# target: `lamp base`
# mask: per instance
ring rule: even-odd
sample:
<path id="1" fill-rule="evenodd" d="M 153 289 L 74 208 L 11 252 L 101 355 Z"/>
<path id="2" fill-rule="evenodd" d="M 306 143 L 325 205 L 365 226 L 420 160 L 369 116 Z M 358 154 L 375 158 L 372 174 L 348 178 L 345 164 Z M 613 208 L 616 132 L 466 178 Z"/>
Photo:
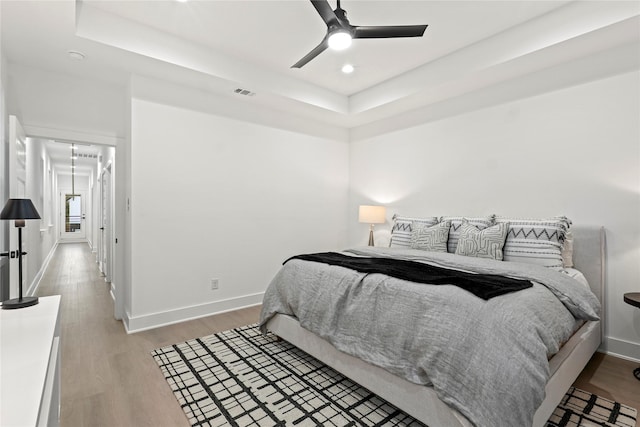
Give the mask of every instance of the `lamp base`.
<path id="1" fill-rule="evenodd" d="M 38 297 L 25 297 L 21 298 L 16 298 L 8 300 L 2 302 L 2 309 L 15 309 L 27 307 L 32 306 L 38 304 Z"/>

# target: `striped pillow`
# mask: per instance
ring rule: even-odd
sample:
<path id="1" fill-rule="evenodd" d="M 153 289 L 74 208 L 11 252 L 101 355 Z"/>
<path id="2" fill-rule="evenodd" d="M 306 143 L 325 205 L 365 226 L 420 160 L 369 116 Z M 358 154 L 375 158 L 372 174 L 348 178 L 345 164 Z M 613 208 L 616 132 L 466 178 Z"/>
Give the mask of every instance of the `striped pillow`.
<path id="1" fill-rule="evenodd" d="M 437 217 L 414 218 L 395 215 L 393 217 L 393 226 L 391 232 L 390 247 L 394 247 L 411 248 L 411 241 L 412 225 L 414 222 L 418 225 L 433 226 L 439 222 Z"/>
<path id="2" fill-rule="evenodd" d="M 555 217 L 547 219 L 523 219 L 498 217 L 496 223 L 509 223 L 509 230 L 504 247 L 504 261 L 512 261 L 542 265 L 550 268 L 563 269 L 562 247 L 571 223 L 567 217 Z"/>
<path id="3" fill-rule="evenodd" d="M 449 235 L 447 251 L 450 253 L 456 253 L 457 245 L 460 233 L 460 228 L 465 218 L 468 222 L 468 223 L 474 226 L 479 230 L 482 230 L 495 224 L 495 215 L 490 215 L 486 217 L 475 217 L 453 216 L 444 216 L 440 217 L 440 222 L 446 221 L 450 221 L 451 225 Z"/>

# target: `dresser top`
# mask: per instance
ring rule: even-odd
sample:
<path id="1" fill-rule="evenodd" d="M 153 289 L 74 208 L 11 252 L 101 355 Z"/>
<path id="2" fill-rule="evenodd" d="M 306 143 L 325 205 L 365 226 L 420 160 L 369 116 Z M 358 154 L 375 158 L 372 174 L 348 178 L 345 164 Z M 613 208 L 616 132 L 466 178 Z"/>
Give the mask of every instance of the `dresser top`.
<path id="1" fill-rule="evenodd" d="M 46 378 L 53 339 L 58 333 L 58 316 L 61 296 L 39 297 L 39 303 L 33 306 L 19 309 L 0 309 L 0 426 L 36 426 Z"/>

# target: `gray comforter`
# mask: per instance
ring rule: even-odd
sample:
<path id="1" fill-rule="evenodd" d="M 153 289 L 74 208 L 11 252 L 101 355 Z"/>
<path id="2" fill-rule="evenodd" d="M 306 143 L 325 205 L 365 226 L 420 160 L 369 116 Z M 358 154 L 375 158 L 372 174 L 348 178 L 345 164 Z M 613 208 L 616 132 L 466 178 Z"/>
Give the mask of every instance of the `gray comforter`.
<path id="1" fill-rule="evenodd" d="M 449 285 L 425 285 L 392 278 L 381 274 L 364 274 L 340 267 L 299 260 L 291 260 L 278 272 L 265 293 L 260 321 L 263 332 L 267 321 L 277 312 L 298 317 L 301 326 L 330 342 L 339 350 L 381 367 L 414 383 L 432 385 L 440 399 L 459 411 L 478 427 L 531 427 L 534 414 L 544 398 L 549 372 L 548 359 L 574 331 L 577 319 L 598 320 L 600 305 L 595 295 L 580 283 L 562 273 L 540 266 L 405 249 L 362 248 L 344 251 L 355 256 L 387 256 L 426 262 L 445 267 L 480 273 L 497 274 L 532 280 L 534 287 L 485 301 L 457 287 Z"/>

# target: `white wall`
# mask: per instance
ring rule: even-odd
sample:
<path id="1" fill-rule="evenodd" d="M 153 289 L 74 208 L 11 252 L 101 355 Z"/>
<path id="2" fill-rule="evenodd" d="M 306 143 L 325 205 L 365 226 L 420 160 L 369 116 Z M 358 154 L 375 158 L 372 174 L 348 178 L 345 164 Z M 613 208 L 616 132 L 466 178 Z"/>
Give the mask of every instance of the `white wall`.
<path id="1" fill-rule="evenodd" d="M 8 116 L 6 108 L 6 98 L 7 78 L 8 77 L 6 60 L 0 49 L 0 171 L 0 201 L 3 207 L 8 195 L 8 165 L 7 152 L 8 148 L 7 144 L 8 138 Z M 8 268 L 9 264 L 8 258 L 4 257 L 0 257 L 0 299 L 5 299 L 9 298 L 9 272 Z M 0 221 L 0 252 L 8 251 L 9 245 L 9 238 L 7 230 L 9 226 L 8 221 Z M 7 294 L 5 296 L 5 286 Z"/>
<path id="2" fill-rule="evenodd" d="M 72 180 L 71 174 L 65 171 L 64 173 L 58 173 L 58 193 L 66 191 L 70 193 L 72 189 Z M 90 176 L 86 174 L 77 174 L 74 178 L 73 186 L 76 191 L 89 191 L 90 187 Z M 60 194 L 57 196 L 60 197 Z"/>
<path id="3" fill-rule="evenodd" d="M 72 178 L 71 174 L 65 171 L 64 173 L 58 173 L 58 185 L 59 191 L 70 190 L 72 189 Z M 76 174 L 74 178 L 73 188 L 74 186 L 76 190 L 87 190 L 89 187 L 89 175 L 85 174 Z"/>
<path id="4" fill-rule="evenodd" d="M 359 204 L 382 203 L 387 205 L 389 218 L 395 213 L 410 215 L 480 215 L 493 213 L 509 216 L 547 217 L 566 214 L 575 224 L 602 225 L 606 228 L 608 250 L 607 343 L 609 351 L 640 359 L 640 311 L 623 302 L 623 293 L 640 290 L 640 96 L 640 73 L 633 72 L 530 98 L 437 121 L 352 143 L 350 147 L 350 243 L 366 244 L 366 226 L 354 222 Z M 379 229 L 377 237 L 379 244 L 388 243 L 389 223 Z"/>
<path id="5" fill-rule="evenodd" d="M 131 302 L 128 327 L 133 330 L 253 303 L 259 303 L 268 283 L 286 258 L 296 253 L 341 248 L 347 243 L 348 143 L 307 135 L 134 98 L 132 102 L 131 129 Z M 219 278 L 219 290 L 211 291 L 210 278 Z"/>
<path id="6" fill-rule="evenodd" d="M 24 249 L 27 253 L 23 269 L 24 281 L 24 291 L 33 294 L 38 281 L 44 272 L 44 268 L 57 240 L 54 228 L 49 226 L 53 213 L 50 206 L 53 182 L 50 178 L 49 172 L 51 168 L 50 158 L 44 146 L 45 141 L 38 139 L 28 138 L 26 146 L 27 167 L 26 172 L 26 196 L 31 199 L 41 218 L 40 220 L 27 220 L 23 234 Z"/>

